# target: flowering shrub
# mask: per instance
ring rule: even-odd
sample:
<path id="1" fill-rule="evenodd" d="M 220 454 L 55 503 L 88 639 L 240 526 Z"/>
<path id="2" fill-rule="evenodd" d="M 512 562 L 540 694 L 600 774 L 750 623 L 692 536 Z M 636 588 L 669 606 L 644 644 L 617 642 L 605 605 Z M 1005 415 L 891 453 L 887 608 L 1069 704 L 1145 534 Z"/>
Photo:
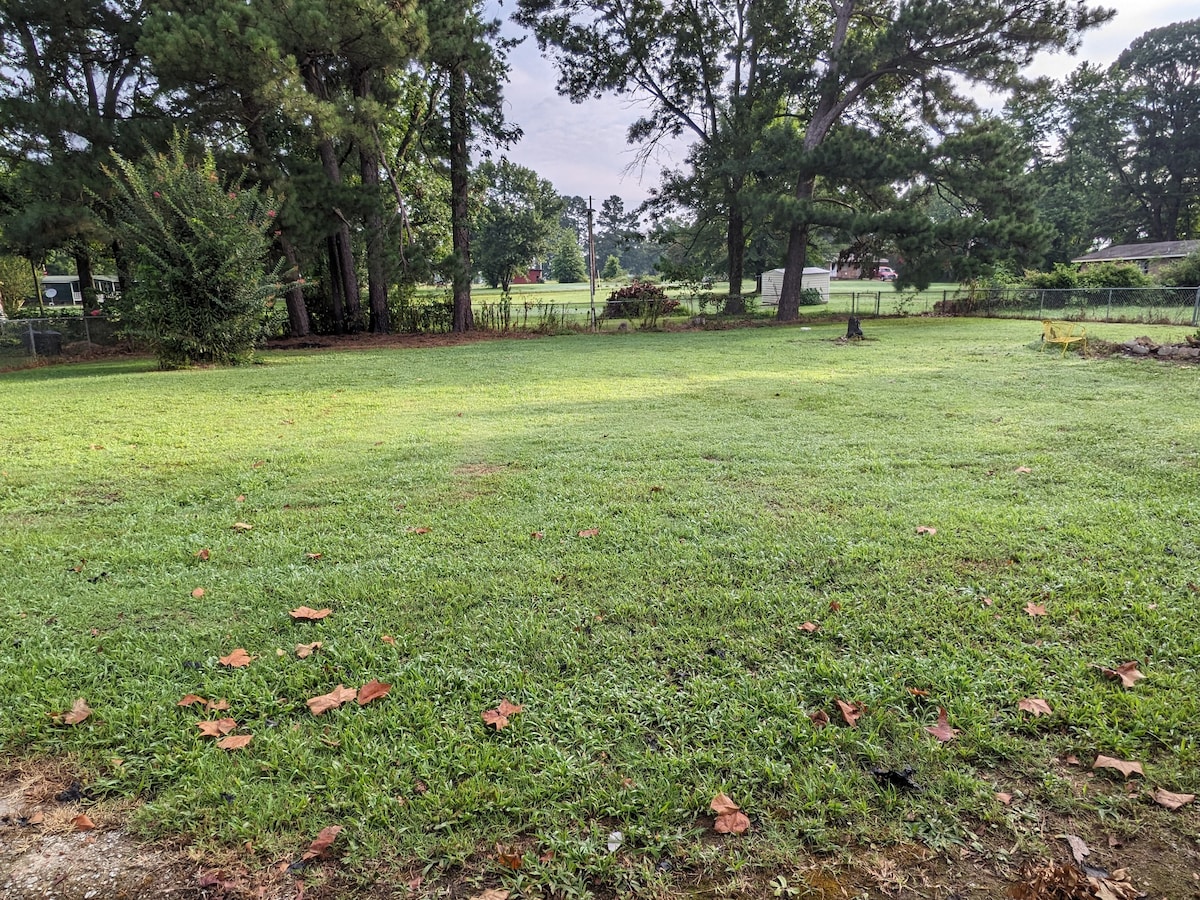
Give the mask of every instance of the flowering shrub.
<path id="1" fill-rule="evenodd" d="M 118 225 L 120 238 L 134 257 L 134 282 L 117 303 L 126 333 L 150 345 L 164 369 L 200 363 L 235 364 L 249 359 L 258 340 L 283 310 L 275 310 L 282 261 L 269 272 L 264 264 L 274 226 L 274 201 L 269 193 L 239 183 L 223 185 L 210 152 L 198 161 L 188 160 L 186 134 L 176 134 L 167 152 L 134 164 L 114 153 L 114 170 L 105 169 L 114 189 L 108 204 Z"/>

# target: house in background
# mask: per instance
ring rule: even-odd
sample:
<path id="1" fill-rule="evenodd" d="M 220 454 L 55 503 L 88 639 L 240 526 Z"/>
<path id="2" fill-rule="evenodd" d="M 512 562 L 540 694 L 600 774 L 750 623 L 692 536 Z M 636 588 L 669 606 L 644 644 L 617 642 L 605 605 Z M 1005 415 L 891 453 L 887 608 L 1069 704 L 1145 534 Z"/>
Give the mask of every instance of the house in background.
<path id="1" fill-rule="evenodd" d="M 1138 266 L 1144 273 L 1154 274 L 1165 267 L 1200 250 L 1200 240 L 1174 241 L 1115 245 L 1070 260 L 1082 267 L 1104 263 L 1129 264 Z"/>
<path id="2" fill-rule="evenodd" d="M 524 276 L 520 274 L 514 275 L 511 279 L 510 284 L 515 285 L 539 284 L 543 282 L 543 271 L 541 263 L 535 262 L 529 266 Z"/>

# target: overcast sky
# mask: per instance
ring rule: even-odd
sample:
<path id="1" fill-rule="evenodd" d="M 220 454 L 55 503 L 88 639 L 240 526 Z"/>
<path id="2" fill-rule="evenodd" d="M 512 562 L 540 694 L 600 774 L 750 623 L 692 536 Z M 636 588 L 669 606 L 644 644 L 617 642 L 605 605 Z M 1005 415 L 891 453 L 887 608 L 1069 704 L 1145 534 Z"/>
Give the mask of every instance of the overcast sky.
<path id="1" fill-rule="evenodd" d="M 526 136 L 505 154 L 510 160 L 533 169 L 565 195 L 594 196 L 597 209 L 601 200 L 615 193 L 623 198 L 629 208 L 642 201 L 657 182 L 661 167 L 682 162 L 683 144 L 642 170 L 626 171 L 635 160 L 635 150 L 624 141 L 628 125 L 640 115 L 635 99 L 609 97 L 576 105 L 555 93 L 557 77 L 553 65 L 541 57 L 531 36 L 511 53 L 511 79 L 505 93 L 508 118 L 522 127 Z M 1084 60 L 1106 65 L 1114 61 L 1133 39 L 1150 29 L 1192 17 L 1178 0 L 1110 0 L 1102 5 L 1118 9 L 1117 16 L 1104 27 L 1088 34 L 1075 57 L 1062 54 L 1046 55 L 1035 62 L 1030 74 L 1062 77 Z M 505 16 L 512 6 L 498 7 L 490 0 L 492 15 Z M 510 22 L 504 31 L 515 36 L 524 32 Z"/>

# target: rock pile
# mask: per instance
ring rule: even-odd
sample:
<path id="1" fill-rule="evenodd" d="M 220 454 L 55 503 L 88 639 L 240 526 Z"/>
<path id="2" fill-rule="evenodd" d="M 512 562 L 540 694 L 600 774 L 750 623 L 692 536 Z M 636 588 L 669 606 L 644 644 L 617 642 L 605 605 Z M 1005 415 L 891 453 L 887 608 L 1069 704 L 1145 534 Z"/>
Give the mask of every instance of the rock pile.
<path id="1" fill-rule="evenodd" d="M 1147 336 L 1140 336 L 1120 345 L 1120 349 L 1129 355 L 1140 356 L 1151 356 L 1162 359 L 1170 359 L 1187 360 L 1200 359 L 1200 339 L 1189 335 L 1184 344 L 1168 344 L 1160 345 Z"/>

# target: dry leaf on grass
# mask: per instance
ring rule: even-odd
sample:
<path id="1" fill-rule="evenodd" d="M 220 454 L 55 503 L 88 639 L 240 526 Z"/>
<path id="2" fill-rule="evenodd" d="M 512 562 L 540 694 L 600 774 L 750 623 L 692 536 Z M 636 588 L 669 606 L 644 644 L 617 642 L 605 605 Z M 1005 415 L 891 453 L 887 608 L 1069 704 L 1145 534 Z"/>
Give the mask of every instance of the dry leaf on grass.
<path id="1" fill-rule="evenodd" d="M 407 532 L 415 534 L 427 534 L 431 532 L 431 528 L 424 526 L 409 526 L 406 530 Z"/>
<path id="2" fill-rule="evenodd" d="M 308 658 L 317 649 L 322 648 L 322 642 L 317 641 L 307 644 L 295 644 L 295 650 L 296 656 L 301 659 Z"/>
<path id="3" fill-rule="evenodd" d="M 327 711 L 338 708 L 345 703 L 355 699 L 357 692 L 352 688 L 347 688 L 340 683 L 334 690 L 327 694 L 314 697 L 307 700 L 307 704 L 313 715 L 320 715 Z"/>
<path id="4" fill-rule="evenodd" d="M 471 897 L 470 900 L 508 900 L 510 893 L 507 889 L 490 888 L 480 893 Z"/>
<path id="5" fill-rule="evenodd" d="M 330 615 L 332 611 L 330 607 L 317 610 L 305 606 L 301 606 L 289 612 L 289 614 L 292 618 L 297 620 L 312 621 L 324 619 Z"/>
<path id="6" fill-rule="evenodd" d="M 1156 789 L 1152 795 L 1154 801 L 1159 805 L 1169 810 L 1174 811 L 1194 801 L 1196 795 L 1190 794 L 1173 793 L 1162 789 Z"/>
<path id="7" fill-rule="evenodd" d="M 228 655 L 220 658 L 219 662 L 223 665 L 233 668 L 239 668 L 248 666 L 255 657 L 250 656 L 244 648 L 237 648 Z"/>
<path id="8" fill-rule="evenodd" d="M 302 860 L 310 860 L 318 858 L 324 859 L 338 835 L 343 830 L 342 826 L 335 825 L 324 827 L 303 854 Z"/>
<path id="9" fill-rule="evenodd" d="M 726 834 L 743 834 L 750 826 L 749 819 L 727 795 L 722 793 L 712 800 L 710 807 L 716 814 L 714 829 L 717 833 Z"/>
<path id="10" fill-rule="evenodd" d="M 933 736 L 940 742 L 946 742 L 954 740 L 960 732 L 959 729 L 951 728 L 948 723 L 947 712 L 944 708 L 940 707 L 937 722 L 935 726 L 929 726 L 924 729 Z"/>
<path id="11" fill-rule="evenodd" d="M 1134 687 L 1138 681 L 1147 677 L 1137 669 L 1137 661 L 1131 661 L 1111 669 L 1103 666 L 1093 664 L 1093 666 L 1108 678 L 1121 681 L 1122 685 L 1127 688 Z"/>
<path id="12" fill-rule="evenodd" d="M 1026 466 L 1019 466 L 1014 470 L 1016 474 L 1032 474 L 1032 469 Z"/>
<path id="13" fill-rule="evenodd" d="M 497 732 L 510 725 L 510 718 L 523 711 L 523 706 L 513 704 L 505 699 L 500 702 L 496 708 L 487 710 L 482 713 L 482 718 L 486 725 L 493 726 Z"/>
<path id="14" fill-rule="evenodd" d="M 577 536 L 587 538 L 596 536 L 600 533 L 598 528 L 592 528 L 590 529 L 580 530 Z"/>
<path id="15" fill-rule="evenodd" d="M 827 726 L 830 721 L 828 714 L 823 710 L 817 710 L 809 714 L 810 720 L 815 728 L 821 729 Z"/>
<path id="16" fill-rule="evenodd" d="M 396 643 L 394 638 L 389 635 L 383 635 L 381 638 L 382 641 L 394 647 Z"/>
<path id="17" fill-rule="evenodd" d="M 188 707 L 198 703 L 207 705 L 207 701 L 201 696 L 193 694 L 187 694 L 177 702 L 177 706 L 182 707 Z"/>
<path id="18" fill-rule="evenodd" d="M 545 536 L 543 531 L 535 531 L 530 534 L 530 537 L 535 540 L 542 540 Z"/>
<path id="19" fill-rule="evenodd" d="M 997 801 L 1004 805 L 1011 805 L 1012 799 L 1012 794 L 1005 792 L 995 792 L 994 796 Z"/>
<path id="20" fill-rule="evenodd" d="M 1082 866 L 1086 857 L 1092 852 L 1084 840 L 1076 835 L 1070 834 L 1063 834 L 1058 837 L 1066 842 L 1076 863 Z"/>
<path id="21" fill-rule="evenodd" d="M 861 704 L 853 703 L 846 703 L 836 698 L 835 702 L 839 709 L 845 722 L 849 726 L 854 727 L 863 713 L 863 708 Z"/>
<path id="22" fill-rule="evenodd" d="M 231 718 L 223 718 L 218 720 L 206 720 L 195 723 L 203 736 L 218 737 L 226 735 L 237 727 L 236 721 Z"/>
<path id="23" fill-rule="evenodd" d="M 1045 606 L 1036 604 L 1030 602 L 1024 607 L 1024 611 L 1031 617 L 1045 616 L 1047 614 L 1047 610 Z"/>
<path id="24" fill-rule="evenodd" d="M 201 587 L 197 587 L 191 591 L 191 596 L 196 599 L 199 599 L 204 597 L 206 593 L 205 589 Z"/>
<path id="25" fill-rule="evenodd" d="M 252 525 L 242 522 L 236 522 L 231 526 L 236 532 L 243 533 L 252 530 Z"/>
<path id="26" fill-rule="evenodd" d="M 252 740 L 252 735 L 231 735 L 224 738 L 216 743 L 217 748 L 228 751 L 241 749 L 247 746 Z"/>
<path id="27" fill-rule="evenodd" d="M 359 706 L 364 706 L 372 701 L 386 696 L 390 692 L 391 684 L 383 683 L 373 679 L 359 688 L 356 697 L 357 702 Z"/>
<path id="28" fill-rule="evenodd" d="M 70 711 L 62 714 L 60 718 L 62 724 L 74 726 L 80 724 L 88 718 L 93 712 L 83 698 L 77 698 L 74 702 Z"/>
<path id="29" fill-rule="evenodd" d="M 937 535 L 937 530 L 935 527 L 923 525 L 918 525 L 916 528 L 916 533 L 922 535 Z"/>
<path id="30" fill-rule="evenodd" d="M 1122 760 L 1099 754 L 1093 764 L 1093 769 L 1106 768 L 1111 768 L 1120 772 L 1127 778 L 1134 774 L 1144 775 L 1142 766 L 1139 762 Z"/>
<path id="31" fill-rule="evenodd" d="M 523 861 L 521 853 L 516 848 L 507 848 L 497 842 L 496 847 L 496 860 L 502 866 L 515 870 L 522 868 Z"/>
<path id="32" fill-rule="evenodd" d="M 89 831 L 96 827 L 94 822 L 85 814 L 79 814 L 70 820 L 76 831 Z"/>
<path id="33" fill-rule="evenodd" d="M 817 631 L 820 626 L 810 621 L 807 621 L 799 626 L 800 630 L 811 633 Z"/>
<path id="34" fill-rule="evenodd" d="M 195 552 L 195 557 L 202 561 L 207 561 L 210 559 L 211 551 L 207 548 L 203 548 Z"/>
<path id="35" fill-rule="evenodd" d="M 323 558 L 323 553 L 319 552 L 306 552 L 305 557 L 310 560 L 317 561 Z"/>
<path id="36" fill-rule="evenodd" d="M 1052 715 L 1052 709 L 1048 703 L 1043 698 L 1028 697 L 1021 699 L 1018 703 L 1018 709 L 1024 712 L 1028 712 L 1036 718 L 1043 715 Z"/>

